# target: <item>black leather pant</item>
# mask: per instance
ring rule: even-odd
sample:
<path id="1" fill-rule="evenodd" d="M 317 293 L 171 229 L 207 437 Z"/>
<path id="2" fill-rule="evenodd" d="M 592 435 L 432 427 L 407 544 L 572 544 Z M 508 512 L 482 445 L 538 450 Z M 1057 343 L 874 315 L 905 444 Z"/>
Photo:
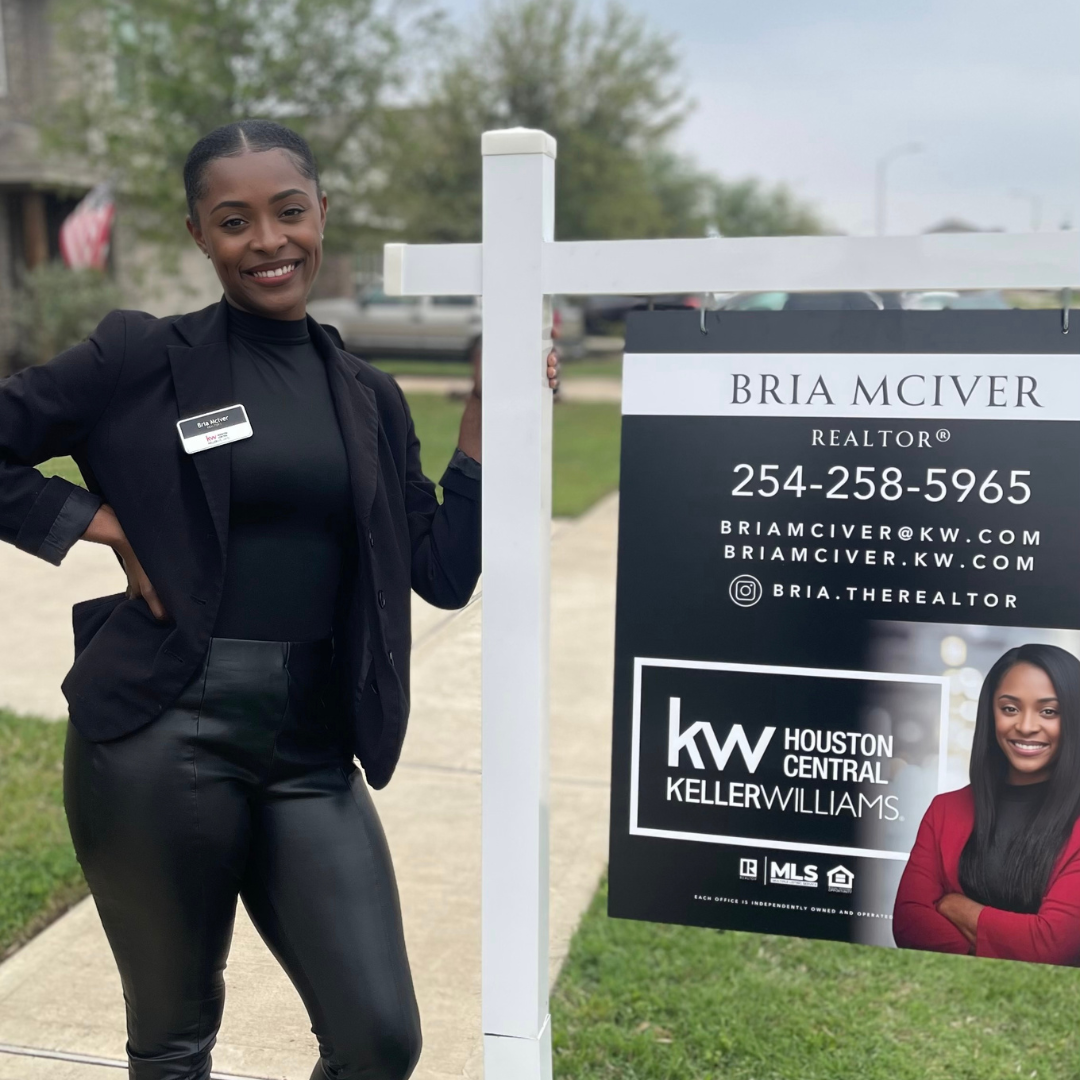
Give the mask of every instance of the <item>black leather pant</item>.
<path id="1" fill-rule="evenodd" d="M 412 1072 L 420 1052 L 420 1027 L 402 931 L 398 896 L 388 848 L 364 779 L 353 763 L 321 694 L 329 682 L 329 643 L 291 643 L 214 638 L 201 670 L 170 709 L 148 726 L 113 742 L 91 744 L 69 726 L 65 763 L 65 801 L 72 836 L 119 969 L 127 1008 L 129 1073 L 132 1080 L 207 1080 L 224 1000 L 223 978 L 238 894 L 263 938 L 291 979 L 308 1010 L 321 1052 L 311 1080 L 402 1080 Z"/>

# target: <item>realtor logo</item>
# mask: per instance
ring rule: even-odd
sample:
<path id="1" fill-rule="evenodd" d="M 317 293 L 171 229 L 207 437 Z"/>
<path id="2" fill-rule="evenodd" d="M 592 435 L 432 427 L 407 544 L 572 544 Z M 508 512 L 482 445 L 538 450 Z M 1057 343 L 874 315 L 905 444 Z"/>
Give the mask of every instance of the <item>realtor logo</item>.
<path id="1" fill-rule="evenodd" d="M 758 876 L 758 860 L 755 858 L 740 858 L 739 865 L 739 874 L 741 879 L 750 880 L 757 880 Z"/>
<path id="2" fill-rule="evenodd" d="M 828 870 L 826 875 L 828 886 L 828 891 L 833 892 L 850 894 L 853 889 L 854 873 L 845 867 L 841 865 Z"/>

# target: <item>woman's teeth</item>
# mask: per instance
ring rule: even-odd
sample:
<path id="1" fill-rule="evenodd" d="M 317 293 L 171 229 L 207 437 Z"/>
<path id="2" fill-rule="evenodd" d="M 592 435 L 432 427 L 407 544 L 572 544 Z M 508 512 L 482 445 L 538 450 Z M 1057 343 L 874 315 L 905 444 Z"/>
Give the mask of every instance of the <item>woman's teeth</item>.
<path id="1" fill-rule="evenodd" d="M 294 263 L 272 270 L 252 272 L 252 276 L 260 278 L 268 278 L 281 277 L 291 272 L 296 268 L 298 264 Z"/>
<path id="2" fill-rule="evenodd" d="M 1015 740 L 1010 740 L 1011 744 L 1018 750 L 1022 752 L 1035 753 L 1046 749 L 1049 744 L 1034 742 L 1023 742 Z"/>

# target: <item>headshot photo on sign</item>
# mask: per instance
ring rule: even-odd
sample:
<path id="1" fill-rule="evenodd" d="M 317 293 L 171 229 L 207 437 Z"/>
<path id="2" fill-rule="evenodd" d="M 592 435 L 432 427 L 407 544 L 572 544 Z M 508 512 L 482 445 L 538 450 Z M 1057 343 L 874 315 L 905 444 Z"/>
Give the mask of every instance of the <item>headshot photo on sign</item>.
<path id="1" fill-rule="evenodd" d="M 127 590 L 74 605 L 74 663 L 62 686 L 70 712 L 64 763 L 64 802 L 74 846 L 119 972 L 126 1008 L 129 1075 L 135 1080 L 205 1080 L 224 1007 L 224 978 L 238 898 L 301 997 L 320 1047 L 310 1076 L 405 1080 L 421 1053 L 421 1031 L 390 853 L 370 794 L 394 776 L 410 713 L 411 591 L 437 608 L 460 609 L 471 599 L 480 572 L 481 400 L 479 375 L 464 405 L 455 448 L 437 487 L 421 469 L 420 446 L 405 397 L 393 377 L 343 349 L 340 338 L 308 315 L 307 300 L 320 270 L 329 205 L 305 138 L 276 122 L 251 118 L 210 131 L 191 148 L 183 173 L 189 235 L 217 273 L 223 296 L 204 310 L 159 319 L 140 311 L 113 310 L 82 343 L 0 382 L 0 539 L 57 566 L 79 540 L 112 547 L 127 577 Z M 34 467 L 64 454 L 74 458 L 86 487 Z M 538 378 L 557 386 L 554 353 L 537 357 Z"/>
<path id="2" fill-rule="evenodd" d="M 898 947 L 1062 965 L 1080 965 L 1080 660 L 1064 649 L 1050 644 L 1027 644 L 1007 650 L 988 671 L 979 694 L 970 759 L 970 785 L 935 797 L 921 823 L 896 895 L 893 930 Z"/>

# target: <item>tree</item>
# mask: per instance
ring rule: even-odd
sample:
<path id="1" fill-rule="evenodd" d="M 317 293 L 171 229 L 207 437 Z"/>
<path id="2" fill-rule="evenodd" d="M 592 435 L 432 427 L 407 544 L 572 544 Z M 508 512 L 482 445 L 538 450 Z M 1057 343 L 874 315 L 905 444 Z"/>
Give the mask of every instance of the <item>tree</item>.
<path id="1" fill-rule="evenodd" d="M 698 169 L 691 159 L 669 152 L 652 153 L 647 161 L 652 189 L 660 202 L 671 236 L 694 237 L 716 232 L 723 236 L 811 235 L 824 232 L 824 225 L 814 210 L 799 200 L 783 185 L 769 187 L 756 178 L 729 181 Z"/>
<path id="2" fill-rule="evenodd" d="M 255 116 L 277 119 L 304 134 L 314 149 L 328 195 L 339 211 L 330 218 L 326 242 L 331 249 L 349 248 L 370 225 L 365 215 L 378 152 L 379 121 L 386 96 L 406 84 L 405 56 L 423 48 L 438 19 L 426 0 L 56 0 L 54 11 L 62 45 L 79 60 L 66 75 L 71 82 L 46 132 L 54 146 L 81 156 L 96 174 L 114 178 L 140 238 L 169 242 L 186 239 L 180 224 L 185 212 L 181 171 L 188 151 L 197 139 L 220 124 Z"/>
<path id="3" fill-rule="evenodd" d="M 558 139 L 560 156 L 556 195 L 560 235 L 575 238 L 652 235 L 663 229 L 663 213 L 651 185 L 643 158 L 679 125 L 689 105 L 677 77 L 678 63 L 672 40 L 651 30 L 643 19 L 612 3 L 598 18 L 584 10 L 577 0 L 514 0 L 489 10 L 481 34 L 454 47 L 437 75 L 426 104 L 386 117 L 391 133 L 385 143 L 398 152 L 390 168 L 395 182 L 386 189 L 388 212 L 399 218 L 409 239 L 439 241 L 473 240 L 479 235 L 481 186 L 479 134 L 486 129 L 519 125 L 547 130 Z"/>
<path id="4" fill-rule="evenodd" d="M 577 0 L 509 0 L 487 11 L 480 33 L 450 48 L 422 105 L 386 113 L 387 182 L 380 205 L 409 241 L 448 242 L 477 240 L 480 233 L 481 197 L 480 135 L 485 129 L 518 125 L 546 129 L 559 140 L 559 164 L 556 183 L 557 228 L 560 239 L 599 239 L 666 236 L 699 237 L 712 225 L 727 235 L 821 231 L 817 218 L 782 189 L 768 191 L 755 181 L 727 184 L 671 151 L 667 144 L 692 107 L 683 87 L 674 40 L 651 29 L 646 21 L 613 1 L 597 18 Z"/>

